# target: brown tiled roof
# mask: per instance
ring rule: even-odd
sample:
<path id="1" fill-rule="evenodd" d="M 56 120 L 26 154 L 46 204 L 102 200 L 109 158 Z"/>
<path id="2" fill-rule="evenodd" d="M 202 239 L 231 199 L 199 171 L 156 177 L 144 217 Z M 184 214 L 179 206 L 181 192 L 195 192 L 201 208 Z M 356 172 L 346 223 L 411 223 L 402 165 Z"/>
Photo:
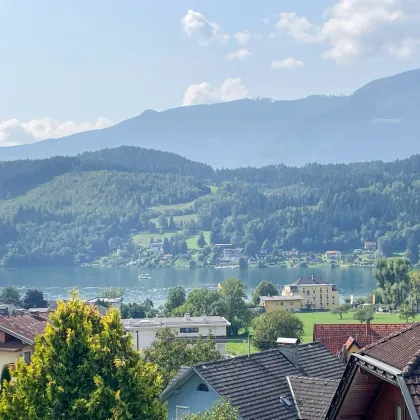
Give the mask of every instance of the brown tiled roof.
<path id="1" fill-rule="evenodd" d="M 287 377 L 294 401 L 298 411 L 299 419 L 312 420 L 320 420 L 325 418 L 325 415 L 331 402 L 340 381 L 332 379 L 327 379 L 304 377 L 292 376 Z"/>
<path id="2" fill-rule="evenodd" d="M 407 387 L 416 408 L 417 413 L 420 418 L 420 323 L 416 323 L 401 331 L 384 338 L 375 343 L 369 345 L 360 351 L 360 354 L 371 357 L 382 362 L 401 370 L 403 374 Z"/>
<path id="3" fill-rule="evenodd" d="M 44 332 L 45 327 L 47 324 L 47 319 L 30 315 L 18 315 L 14 316 L 0 316 L 0 331 L 3 331 L 29 344 L 33 344 L 36 335 Z"/>
<path id="4" fill-rule="evenodd" d="M 347 342 L 348 338 L 352 336 L 362 348 L 389 335 L 400 331 L 411 324 L 370 324 L 370 327 L 365 324 L 356 323 L 354 324 L 315 324 L 313 330 L 313 341 L 319 341 L 334 354 L 338 355 L 342 349 L 343 345 Z"/>

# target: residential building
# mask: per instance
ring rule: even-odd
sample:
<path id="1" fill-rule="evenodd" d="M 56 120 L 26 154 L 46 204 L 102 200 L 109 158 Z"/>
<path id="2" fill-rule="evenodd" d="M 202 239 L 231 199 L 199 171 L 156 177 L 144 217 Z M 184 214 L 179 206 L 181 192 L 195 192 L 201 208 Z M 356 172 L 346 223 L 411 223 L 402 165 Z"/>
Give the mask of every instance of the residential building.
<path id="1" fill-rule="evenodd" d="M 260 306 L 264 307 L 266 313 L 272 312 L 276 310 L 284 310 L 287 312 L 296 312 L 300 311 L 303 305 L 303 297 L 300 295 L 294 295 L 290 296 L 260 296 Z"/>
<path id="2" fill-rule="evenodd" d="M 292 250 L 282 251 L 282 253 L 281 253 L 283 257 L 293 258 L 294 257 L 298 257 L 299 255 L 299 251 L 295 248 L 290 249 Z"/>
<path id="3" fill-rule="evenodd" d="M 149 347 L 154 340 L 159 329 L 163 327 L 168 327 L 177 334 L 178 338 L 194 341 L 200 336 L 204 338 L 211 335 L 215 338 L 217 350 L 224 355 L 226 352 L 225 348 L 227 333 L 227 329 L 231 324 L 224 317 L 216 316 L 211 316 L 191 317 L 188 313 L 183 317 L 172 317 L 144 319 L 122 319 L 122 323 L 125 330 L 132 335 L 135 347 L 138 350 Z"/>
<path id="4" fill-rule="evenodd" d="M 11 315 L 23 314 L 25 311 L 25 310 L 12 304 L 4 304 L 0 303 L 0 315 L 6 316 Z"/>
<path id="5" fill-rule="evenodd" d="M 154 252 L 155 253 L 159 253 L 163 252 L 162 246 L 162 242 L 153 242 L 151 243 L 150 244 L 150 251 Z"/>
<path id="6" fill-rule="evenodd" d="M 377 243 L 375 242 L 364 242 L 364 249 L 368 251 L 375 251 L 377 248 Z"/>
<path id="7" fill-rule="evenodd" d="M 281 346 L 276 349 L 214 362 L 207 362 L 195 366 L 182 368 L 161 395 L 163 400 L 167 402 L 168 414 L 168 420 L 180 420 L 185 414 L 203 412 L 216 402 L 222 398 L 227 399 L 238 409 L 241 420 L 272 420 L 276 419 L 293 420 L 298 418 L 298 408 L 294 401 L 290 383 L 294 382 L 293 377 L 313 377 L 336 381 L 337 385 L 345 366 L 318 342 L 301 345 Z"/>
<path id="8" fill-rule="evenodd" d="M 369 321 L 365 324 L 315 324 L 313 330 L 313 340 L 320 342 L 335 355 L 340 357 L 344 360 L 348 359 L 352 353 L 389 335 L 400 331 L 409 326 L 411 324 L 371 324 Z"/>
<path id="9" fill-rule="evenodd" d="M 0 369 L 5 365 L 15 364 L 20 357 L 23 357 L 25 361 L 29 363 L 34 349 L 34 343 L 36 335 L 43 333 L 47 322 L 46 318 L 25 314 L 26 315 L 4 316 L 0 316 Z"/>
<path id="10" fill-rule="evenodd" d="M 330 250 L 332 251 L 326 251 L 325 256 L 325 258 L 329 261 L 333 261 L 340 260 L 342 259 L 342 255 L 340 251 Z"/>
<path id="11" fill-rule="evenodd" d="M 234 263 L 238 263 L 240 258 L 243 257 L 244 251 L 242 248 L 227 248 L 223 250 L 221 259 L 228 262 Z"/>
<path id="12" fill-rule="evenodd" d="M 122 298 L 112 298 L 100 297 L 96 297 L 96 298 L 86 301 L 86 303 L 100 305 L 101 303 L 105 303 L 106 305 L 111 306 L 120 311 L 121 307 Z"/>
<path id="13" fill-rule="evenodd" d="M 359 352 L 352 354 L 330 405 L 324 417 L 327 420 L 356 419 L 387 420 L 397 420 L 420 419 L 420 323 L 416 323 L 401 331 L 384 338 L 364 348 Z"/>
<path id="14" fill-rule="evenodd" d="M 282 292 L 282 296 L 300 296 L 303 298 L 303 302 L 300 309 L 313 310 L 323 310 L 321 309 L 329 310 L 334 308 L 339 305 L 339 292 L 335 285 L 328 282 L 318 277 L 312 275 L 307 277 L 303 277 L 297 280 L 292 284 L 284 286 Z"/>

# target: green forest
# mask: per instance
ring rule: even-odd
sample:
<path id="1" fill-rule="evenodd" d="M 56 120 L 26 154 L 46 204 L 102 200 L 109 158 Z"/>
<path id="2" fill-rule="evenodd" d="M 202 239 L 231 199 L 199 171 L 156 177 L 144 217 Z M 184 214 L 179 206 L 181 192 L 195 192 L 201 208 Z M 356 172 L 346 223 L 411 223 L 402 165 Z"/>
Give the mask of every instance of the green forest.
<path id="1" fill-rule="evenodd" d="M 215 170 L 207 165 L 191 161 L 175 154 L 133 147 L 121 147 L 69 157 L 56 157 L 48 159 L 0 162 L 0 264 L 9 266 L 70 265 L 89 263 L 112 252 L 124 243 L 124 252 L 134 252 L 137 247 L 148 247 L 141 238 L 160 236 L 165 239 L 165 252 L 184 253 L 199 239 L 201 248 L 223 243 L 245 248 L 252 255 L 262 248 L 269 253 L 296 248 L 302 251 L 323 252 L 329 249 L 347 251 L 362 247 L 363 241 L 375 241 L 385 257 L 403 251 L 413 264 L 418 263 L 420 239 L 420 155 L 389 163 L 375 162 L 330 165 L 310 164 L 300 167 L 277 165 L 265 167 Z"/>

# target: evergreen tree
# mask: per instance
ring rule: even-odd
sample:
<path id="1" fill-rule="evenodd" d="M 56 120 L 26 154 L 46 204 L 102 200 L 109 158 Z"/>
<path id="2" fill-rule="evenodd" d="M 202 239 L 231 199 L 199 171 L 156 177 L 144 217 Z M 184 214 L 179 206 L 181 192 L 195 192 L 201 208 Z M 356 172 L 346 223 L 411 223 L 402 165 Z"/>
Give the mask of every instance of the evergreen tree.
<path id="1" fill-rule="evenodd" d="M 123 419 L 160 420 L 166 419 L 165 409 L 159 398 L 162 387 L 162 380 L 155 365 L 143 361 L 139 353 L 134 350 L 130 337 L 125 334 L 120 321 L 118 311 L 111 309 L 103 318 L 95 308 L 85 304 L 74 295 L 68 303 L 59 303 L 57 310 L 52 315 L 44 333 L 36 338 L 34 355 L 31 363 L 27 365 L 23 360 L 19 360 L 13 373 L 13 380 L 6 384 L 3 390 L 0 405 L 0 418 L 6 420 L 37 420 L 78 419 L 94 420 Z"/>
<path id="2" fill-rule="evenodd" d="M 43 293 L 41 290 L 33 289 L 28 289 L 25 294 L 23 300 L 23 306 L 25 309 L 36 308 L 47 308 L 49 304 L 45 301 Z"/>
<path id="3" fill-rule="evenodd" d="M 198 247 L 203 248 L 205 245 L 206 247 L 206 243 L 203 232 L 201 231 L 199 236 L 197 240 L 197 245 Z"/>

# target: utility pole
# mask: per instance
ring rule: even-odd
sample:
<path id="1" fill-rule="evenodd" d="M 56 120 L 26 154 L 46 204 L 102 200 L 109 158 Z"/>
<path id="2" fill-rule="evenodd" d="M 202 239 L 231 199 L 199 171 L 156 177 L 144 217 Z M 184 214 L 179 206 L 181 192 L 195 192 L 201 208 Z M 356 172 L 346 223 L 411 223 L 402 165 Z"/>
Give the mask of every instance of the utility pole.
<path id="1" fill-rule="evenodd" d="M 250 357 L 250 335 L 248 331 L 248 357 Z"/>

